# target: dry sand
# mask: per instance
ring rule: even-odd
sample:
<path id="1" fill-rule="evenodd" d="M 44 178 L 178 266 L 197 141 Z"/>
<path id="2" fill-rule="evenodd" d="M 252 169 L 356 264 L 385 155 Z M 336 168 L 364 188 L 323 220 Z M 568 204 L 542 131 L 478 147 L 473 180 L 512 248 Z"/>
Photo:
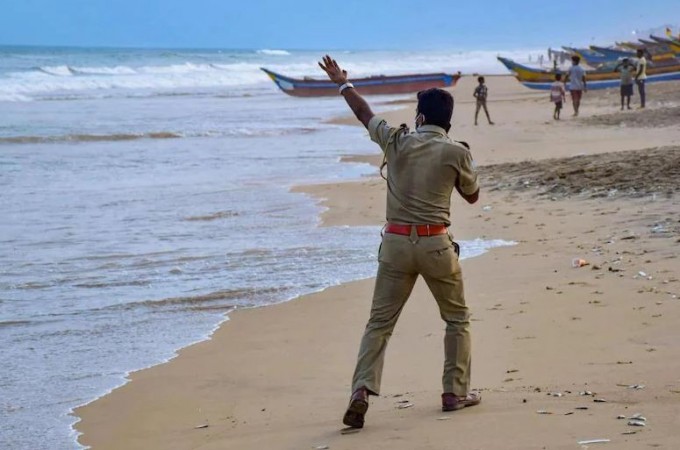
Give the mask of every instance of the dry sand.
<path id="1" fill-rule="evenodd" d="M 372 280 L 349 283 L 281 305 L 233 313 L 212 339 L 185 349 L 171 362 L 132 374 L 130 383 L 78 411 L 82 443 L 97 449 L 371 449 L 574 449 L 580 440 L 604 438 L 612 442 L 590 445 L 616 449 L 680 448 L 680 332 L 680 201 L 679 190 L 680 128 L 676 122 L 649 120 L 641 127 L 628 126 L 678 106 L 677 99 L 655 97 L 655 92 L 680 92 L 679 84 L 648 85 L 649 110 L 617 113 L 618 97 L 610 92 L 586 94 L 582 117 L 555 122 L 546 94 L 527 91 L 508 77 L 489 77 L 490 111 L 497 126 L 472 125 L 472 79 L 463 79 L 457 88 L 454 138 L 470 142 L 483 179 L 481 202 L 469 207 L 457 199 L 453 201 L 454 232 L 457 238 L 505 238 L 518 243 L 463 262 L 467 297 L 473 313 L 473 384 L 484 392 L 482 405 L 446 415 L 439 410 L 443 325 L 425 285 L 419 282 L 389 344 L 382 396 L 372 401 L 365 430 L 343 436 L 340 421 L 348 398 L 351 373 L 370 305 Z M 384 183 L 375 176 L 359 182 L 300 187 L 331 208 L 323 215 L 324 224 L 381 224 L 384 216 Z M 413 104 L 384 115 L 394 123 L 412 121 Z M 644 428 L 627 425 L 628 417 L 639 412 L 647 418 Z M 572 258 L 583 258 L 589 265 L 572 269 Z M 409 400 L 414 407 L 397 409 L 400 400 Z M 358 159 L 379 162 L 379 157 Z"/>

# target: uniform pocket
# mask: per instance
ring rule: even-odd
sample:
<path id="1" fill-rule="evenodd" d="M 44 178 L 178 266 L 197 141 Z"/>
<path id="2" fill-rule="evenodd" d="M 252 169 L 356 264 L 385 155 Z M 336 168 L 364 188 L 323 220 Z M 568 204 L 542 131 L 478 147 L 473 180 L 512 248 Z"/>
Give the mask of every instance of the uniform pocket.
<path id="1" fill-rule="evenodd" d="M 400 236 L 392 234 L 385 234 L 381 243 L 378 256 L 378 261 L 383 264 L 387 264 L 399 270 L 409 272 L 413 270 L 412 266 L 413 246 L 406 236 Z"/>
<path id="2" fill-rule="evenodd" d="M 456 245 L 448 236 L 434 241 L 428 242 L 423 247 L 423 252 L 421 256 L 421 265 L 423 273 L 432 277 L 439 278 L 445 277 L 451 275 L 460 271 L 460 267 L 458 263 L 458 255 L 456 251 Z"/>

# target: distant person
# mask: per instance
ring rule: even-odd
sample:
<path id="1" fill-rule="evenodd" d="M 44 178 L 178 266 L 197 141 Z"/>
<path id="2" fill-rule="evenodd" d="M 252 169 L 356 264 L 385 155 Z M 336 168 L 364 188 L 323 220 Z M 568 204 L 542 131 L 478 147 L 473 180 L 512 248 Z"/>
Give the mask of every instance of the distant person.
<path id="1" fill-rule="evenodd" d="M 587 91 L 586 76 L 586 72 L 580 64 L 580 57 L 576 55 L 571 56 L 572 64 L 566 75 L 566 82 L 568 79 L 568 88 L 571 95 L 574 112 L 573 116 L 578 116 L 583 93 Z"/>
<path id="2" fill-rule="evenodd" d="M 621 110 L 624 110 L 624 102 L 626 105 L 627 109 L 631 109 L 630 103 L 633 92 L 633 73 L 635 69 L 634 65 L 630 62 L 629 58 L 625 58 L 615 67 L 614 71 L 620 73 L 620 80 Z"/>
<path id="3" fill-rule="evenodd" d="M 478 85 L 475 89 L 473 95 L 476 99 L 475 121 L 475 125 L 478 125 L 478 115 L 481 108 L 483 108 L 488 120 L 490 125 L 494 125 L 494 122 L 491 121 L 487 106 L 488 89 L 485 83 L 485 78 L 482 76 L 478 76 Z"/>
<path id="4" fill-rule="evenodd" d="M 544 58 L 543 54 L 540 54 L 539 57 L 539 64 L 542 68 L 544 62 Z"/>
<path id="5" fill-rule="evenodd" d="M 645 53 L 644 49 L 637 49 L 637 68 L 636 72 L 635 79 L 637 85 L 640 98 L 640 108 L 645 108 L 646 97 L 645 88 L 645 82 L 647 78 L 646 70 L 647 68 L 647 60 L 645 57 Z"/>
<path id="6" fill-rule="evenodd" d="M 458 247 L 449 234 L 451 195 L 454 190 L 468 203 L 475 203 L 479 196 L 479 187 L 469 147 L 448 137 L 455 100 L 449 92 L 436 88 L 420 91 L 417 96 L 416 129 L 412 134 L 405 126 L 392 127 L 382 118 L 374 115 L 370 107 L 348 80 L 347 73 L 327 54 L 319 64 L 331 81 L 339 85 L 339 91 L 356 117 L 368 130 L 370 138 L 381 147 L 387 167 L 386 225 L 378 255 L 378 267 L 369 319 L 361 342 L 352 384 L 352 394 L 342 422 L 349 427 L 363 428 L 370 395 L 379 396 L 386 348 L 401 312 L 419 276 L 424 278 L 438 305 L 441 317 L 446 323 L 441 405 L 443 411 L 454 411 L 480 404 L 482 395 L 470 389 L 471 361 L 470 314 L 464 297 L 462 273 L 458 258 Z"/>
<path id="7" fill-rule="evenodd" d="M 563 104 L 566 100 L 566 93 L 561 73 L 557 73 L 555 76 L 555 81 L 552 83 L 550 91 L 550 98 L 555 106 L 553 116 L 555 120 L 560 120 L 560 112 L 562 108 Z"/>

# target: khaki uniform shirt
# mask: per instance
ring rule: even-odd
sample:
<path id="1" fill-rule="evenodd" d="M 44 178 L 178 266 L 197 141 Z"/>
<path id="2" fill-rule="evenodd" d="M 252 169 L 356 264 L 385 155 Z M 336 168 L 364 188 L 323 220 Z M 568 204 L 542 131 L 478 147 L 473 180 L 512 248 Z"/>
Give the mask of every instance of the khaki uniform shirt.
<path id="1" fill-rule="evenodd" d="M 374 116 L 369 123 L 368 129 L 371 139 L 379 145 L 385 154 L 387 162 L 387 222 L 406 224 L 441 224 L 450 225 L 450 208 L 452 191 L 457 184 L 465 195 L 473 195 L 479 188 L 470 151 L 462 145 L 451 140 L 443 128 L 432 125 L 425 125 L 418 128 L 416 132 L 410 133 L 405 129 L 391 127 L 380 117 Z"/>

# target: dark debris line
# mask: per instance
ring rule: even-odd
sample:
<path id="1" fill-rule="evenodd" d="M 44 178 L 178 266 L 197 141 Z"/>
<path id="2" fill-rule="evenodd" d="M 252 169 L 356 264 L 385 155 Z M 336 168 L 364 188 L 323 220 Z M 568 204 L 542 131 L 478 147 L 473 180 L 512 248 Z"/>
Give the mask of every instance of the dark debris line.
<path id="1" fill-rule="evenodd" d="M 482 166 L 479 170 L 484 188 L 491 190 L 526 191 L 537 191 L 538 195 L 558 198 L 562 197 L 579 196 L 587 198 L 615 197 L 632 197 L 636 198 L 653 195 L 663 198 L 671 197 L 680 190 L 680 146 L 668 146 L 634 151 L 614 152 L 592 155 Z"/>

